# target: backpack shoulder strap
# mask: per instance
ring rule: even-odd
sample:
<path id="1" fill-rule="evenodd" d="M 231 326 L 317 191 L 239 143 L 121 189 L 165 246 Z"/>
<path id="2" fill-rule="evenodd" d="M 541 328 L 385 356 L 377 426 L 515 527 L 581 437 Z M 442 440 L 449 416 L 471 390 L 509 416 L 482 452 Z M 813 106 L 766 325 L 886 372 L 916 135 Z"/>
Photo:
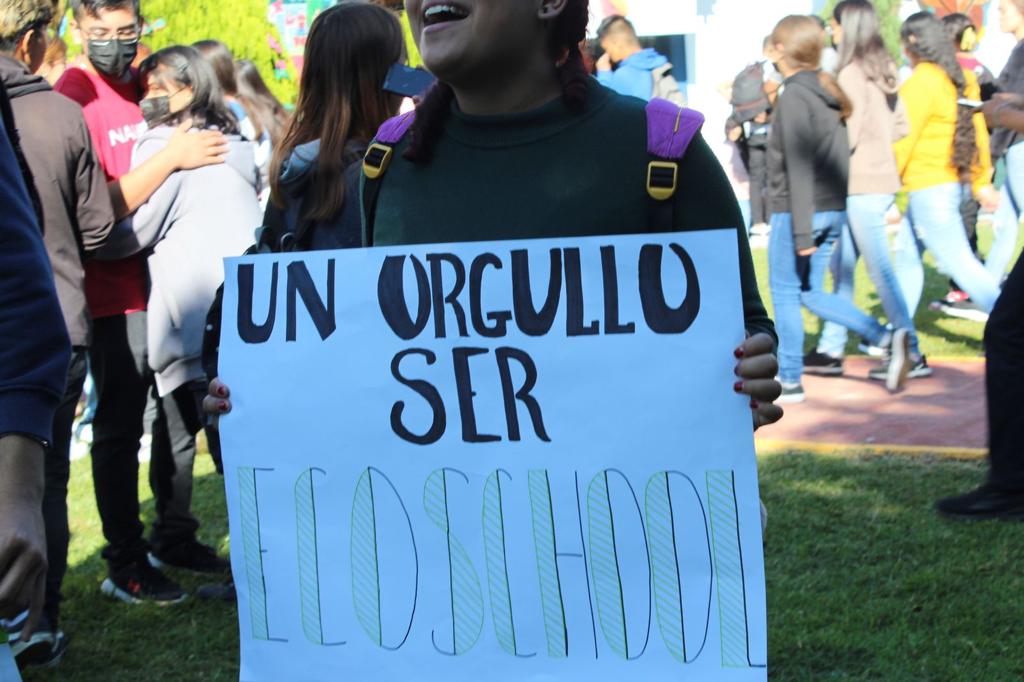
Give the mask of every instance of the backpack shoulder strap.
<path id="1" fill-rule="evenodd" d="M 372 247 L 374 243 L 374 230 L 378 201 L 383 179 L 393 157 L 395 146 L 400 143 L 415 122 L 415 109 L 385 122 L 378 131 L 374 143 L 369 146 L 363 162 L 363 173 L 365 177 L 363 188 L 363 209 L 365 218 L 364 233 L 366 245 Z"/>
<path id="2" fill-rule="evenodd" d="M 647 104 L 648 152 L 650 158 L 647 174 L 647 191 L 649 199 L 649 228 L 659 230 L 671 230 L 675 224 L 674 198 L 678 190 L 679 163 L 704 124 L 704 116 L 694 110 L 683 108 L 664 99 L 653 99 Z"/>

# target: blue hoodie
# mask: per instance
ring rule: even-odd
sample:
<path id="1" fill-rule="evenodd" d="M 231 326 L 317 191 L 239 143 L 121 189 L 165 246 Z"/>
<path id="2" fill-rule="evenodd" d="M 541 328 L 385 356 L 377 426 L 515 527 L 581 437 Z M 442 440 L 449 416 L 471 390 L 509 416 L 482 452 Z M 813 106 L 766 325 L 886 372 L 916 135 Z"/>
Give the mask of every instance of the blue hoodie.
<path id="1" fill-rule="evenodd" d="M 668 59 L 652 48 L 648 48 L 635 53 L 620 63 L 615 71 L 601 71 L 597 72 L 597 78 L 600 83 L 623 95 L 635 97 L 648 101 L 652 98 L 654 84 L 652 72 L 668 64 Z"/>
<path id="2" fill-rule="evenodd" d="M 64 389 L 70 355 L 70 342 L 56 294 L 54 280 L 38 223 L 6 131 L 0 120 L 0 203 L 3 207 L 0 217 L 0 436 L 19 433 L 50 441 L 53 416 Z"/>

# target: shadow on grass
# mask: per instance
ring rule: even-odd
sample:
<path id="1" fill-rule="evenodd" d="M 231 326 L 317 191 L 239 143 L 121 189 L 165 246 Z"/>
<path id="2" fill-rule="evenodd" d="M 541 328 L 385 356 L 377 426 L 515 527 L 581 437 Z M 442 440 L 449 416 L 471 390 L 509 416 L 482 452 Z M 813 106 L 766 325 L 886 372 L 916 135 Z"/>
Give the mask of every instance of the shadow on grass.
<path id="1" fill-rule="evenodd" d="M 1024 590 L 1024 576 L 1019 569 L 1020 549 L 1024 544 L 1024 525 L 1000 523 L 966 524 L 939 519 L 931 507 L 938 497 L 965 491 L 983 480 L 984 464 L 886 458 L 848 459 L 781 453 L 762 459 L 762 490 L 770 515 L 766 542 L 769 612 L 769 669 L 772 680 L 866 679 L 872 680 L 1016 680 L 1024 678 L 1024 633 L 1019 626 L 1024 610 L 1019 596 Z"/>
<path id="2" fill-rule="evenodd" d="M 112 682 L 204 680 L 234 681 L 238 679 L 238 626 L 235 605 L 217 602 L 204 602 L 193 597 L 177 606 L 128 605 L 104 597 L 98 588 L 106 575 L 106 562 L 101 558 L 102 535 L 94 502 L 88 460 L 74 464 L 70 506 L 73 537 L 68 572 L 64 586 L 65 599 L 60 627 L 69 635 L 70 647 L 59 667 L 53 670 L 35 670 L 25 673 L 25 682 L 52 682 L 67 680 L 87 682 Z M 227 555 L 227 520 L 222 477 L 213 472 L 208 456 L 197 459 L 193 511 L 201 522 L 200 539 Z M 171 572 L 190 594 L 201 584 L 221 581 L 223 577 Z M 140 496 L 143 500 L 142 514 L 148 529 L 155 515 L 144 466 L 140 481 Z"/>

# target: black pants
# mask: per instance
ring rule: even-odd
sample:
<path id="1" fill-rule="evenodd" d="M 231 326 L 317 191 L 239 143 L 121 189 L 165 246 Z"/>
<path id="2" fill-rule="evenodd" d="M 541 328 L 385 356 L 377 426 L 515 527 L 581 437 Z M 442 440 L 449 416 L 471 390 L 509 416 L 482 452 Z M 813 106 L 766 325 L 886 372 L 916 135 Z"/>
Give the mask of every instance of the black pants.
<path id="1" fill-rule="evenodd" d="M 93 425 L 92 469 L 97 504 L 107 545 L 102 552 L 112 572 L 145 559 L 151 545 L 144 539 L 144 527 L 140 518 L 138 482 L 139 463 L 138 456 L 148 395 L 152 385 L 152 376 L 147 364 L 146 339 L 146 312 L 99 319 L 95 321 L 93 343 L 90 356 L 99 401 Z M 161 417 L 159 408 L 154 426 L 161 429 L 160 437 L 155 433 L 150 480 L 156 502 L 158 519 L 155 528 L 165 528 L 180 541 L 193 540 L 195 520 L 181 502 L 180 481 L 174 480 L 186 474 L 181 468 L 166 462 L 175 460 L 174 444 L 186 443 L 191 437 L 183 420 L 173 415 Z M 154 531 L 162 547 L 169 546 L 166 537 Z M 182 528 L 193 527 L 192 535 L 187 537 Z M 189 491 L 191 487 L 191 467 L 187 471 Z"/>
<path id="2" fill-rule="evenodd" d="M 204 382 L 194 382 L 180 387 L 167 396 L 156 398 L 156 416 L 152 424 L 152 457 L 149 480 L 156 502 L 157 518 L 152 530 L 151 543 L 158 553 L 180 543 L 194 540 L 199 524 L 190 512 L 193 483 L 193 468 L 196 452 L 196 435 L 202 427 L 201 399 L 206 393 Z"/>
<path id="3" fill-rule="evenodd" d="M 51 447 L 45 452 L 45 485 L 42 510 L 47 544 L 48 564 L 44 613 L 53 629 L 58 627 L 62 584 L 67 568 L 68 547 L 70 538 L 67 499 L 70 471 L 70 450 L 74 418 L 81 396 L 87 371 L 86 349 L 75 347 L 72 353 L 67 376 L 67 388 L 54 416 Z"/>
<path id="4" fill-rule="evenodd" d="M 750 146 L 748 153 L 748 164 L 749 186 L 751 206 L 751 220 L 752 224 L 768 223 L 771 218 L 771 212 L 769 206 L 767 149 L 756 146 Z"/>
<path id="5" fill-rule="evenodd" d="M 987 384 L 990 442 L 990 483 L 1004 489 L 1024 492 L 1024 403 L 1021 399 L 1021 388 L 1024 384 L 1024 255 L 1017 262 L 991 315 L 985 333 L 985 342 L 987 358 Z"/>

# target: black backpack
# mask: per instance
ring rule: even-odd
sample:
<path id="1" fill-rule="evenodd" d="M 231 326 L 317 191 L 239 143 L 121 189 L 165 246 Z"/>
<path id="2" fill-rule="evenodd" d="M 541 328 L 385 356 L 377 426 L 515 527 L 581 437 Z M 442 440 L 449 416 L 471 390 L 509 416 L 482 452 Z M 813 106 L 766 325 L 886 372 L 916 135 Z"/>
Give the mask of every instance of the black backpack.
<path id="1" fill-rule="evenodd" d="M 764 87 L 765 71 L 764 62 L 756 62 L 744 68 L 736 77 L 733 82 L 731 103 L 734 111 L 733 118 L 740 124 L 754 120 L 758 115 L 770 110 L 770 102 Z"/>

